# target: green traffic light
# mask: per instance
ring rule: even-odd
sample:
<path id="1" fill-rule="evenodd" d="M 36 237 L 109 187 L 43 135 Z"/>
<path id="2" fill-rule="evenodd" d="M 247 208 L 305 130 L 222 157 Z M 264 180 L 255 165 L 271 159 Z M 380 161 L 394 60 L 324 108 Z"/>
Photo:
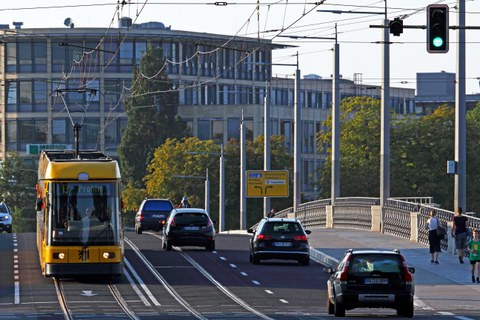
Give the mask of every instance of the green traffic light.
<path id="1" fill-rule="evenodd" d="M 432 43 L 434 47 L 438 48 L 443 46 L 444 42 L 443 38 L 438 36 L 434 38 L 433 37 Z"/>

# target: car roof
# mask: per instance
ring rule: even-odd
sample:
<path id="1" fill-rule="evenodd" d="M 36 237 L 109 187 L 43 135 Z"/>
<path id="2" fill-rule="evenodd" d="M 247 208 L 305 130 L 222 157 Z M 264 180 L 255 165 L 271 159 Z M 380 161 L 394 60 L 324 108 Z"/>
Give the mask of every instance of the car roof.
<path id="1" fill-rule="evenodd" d="M 265 218 L 265 222 L 293 222 L 300 223 L 300 221 L 298 219 L 294 218 Z"/>
<path id="2" fill-rule="evenodd" d="M 174 208 L 172 211 L 172 213 L 193 212 L 202 213 L 204 213 L 208 215 L 208 213 L 205 209 L 201 208 Z"/>
<path id="3" fill-rule="evenodd" d="M 170 199 L 162 198 L 146 198 L 142 201 L 146 202 L 147 201 L 166 201 L 171 202 L 171 200 Z"/>
<path id="4" fill-rule="evenodd" d="M 349 249 L 345 252 L 347 253 L 354 254 L 380 254 L 387 255 L 385 254 L 392 255 L 397 255 L 401 254 L 399 250 L 398 249 L 394 249 L 390 251 L 386 250 L 376 250 L 372 249 L 364 250 L 366 249 L 359 250 Z"/>

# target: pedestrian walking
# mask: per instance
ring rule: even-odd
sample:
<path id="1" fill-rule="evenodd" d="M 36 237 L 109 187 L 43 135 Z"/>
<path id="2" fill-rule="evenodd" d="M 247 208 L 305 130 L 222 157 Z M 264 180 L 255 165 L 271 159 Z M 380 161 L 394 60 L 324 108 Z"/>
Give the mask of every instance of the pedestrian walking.
<path id="1" fill-rule="evenodd" d="M 478 231 L 477 229 L 473 229 L 472 232 L 472 239 L 469 240 L 467 244 L 467 248 L 469 248 L 470 253 L 469 258 L 471 266 L 471 270 L 472 282 L 475 283 L 480 283 L 480 251 L 479 253 L 480 247 L 480 241 Z M 475 270 L 477 270 L 477 274 L 475 278 Z"/>
<path id="2" fill-rule="evenodd" d="M 427 225 L 429 232 L 428 236 L 429 246 L 429 251 L 431 255 L 431 263 L 439 264 L 438 258 L 441 251 L 441 246 L 440 244 L 441 240 L 441 236 L 437 233 L 437 229 L 440 227 L 440 223 L 435 211 L 431 209 L 430 213 L 430 217 L 427 221 Z"/>
<path id="3" fill-rule="evenodd" d="M 462 207 L 458 207 L 455 214 L 453 218 L 452 235 L 455 239 L 455 246 L 459 261 L 462 265 L 464 263 L 464 259 L 467 239 L 467 228 L 468 218 L 462 215 Z"/>

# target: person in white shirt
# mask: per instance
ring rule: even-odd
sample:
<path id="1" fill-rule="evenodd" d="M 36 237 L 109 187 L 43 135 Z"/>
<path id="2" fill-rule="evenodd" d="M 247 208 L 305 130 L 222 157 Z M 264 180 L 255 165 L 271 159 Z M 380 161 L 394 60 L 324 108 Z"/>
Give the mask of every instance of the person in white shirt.
<path id="1" fill-rule="evenodd" d="M 437 229 L 439 226 L 439 220 L 434 210 L 430 210 L 430 217 L 427 221 L 427 225 L 429 232 L 428 236 L 429 244 L 429 250 L 431 257 L 431 263 L 439 264 L 438 260 L 441 250 L 440 243 L 441 239 L 437 234 Z"/>

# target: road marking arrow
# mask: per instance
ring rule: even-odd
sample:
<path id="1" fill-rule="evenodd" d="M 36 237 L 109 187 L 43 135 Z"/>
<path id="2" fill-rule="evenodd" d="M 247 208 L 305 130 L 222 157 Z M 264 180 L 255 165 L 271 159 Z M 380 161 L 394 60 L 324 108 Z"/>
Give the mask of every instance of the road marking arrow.
<path id="1" fill-rule="evenodd" d="M 84 292 L 80 295 L 84 296 L 93 297 L 91 296 L 95 296 L 98 294 L 94 294 L 92 290 L 85 290 L 81 292 Z"/>

